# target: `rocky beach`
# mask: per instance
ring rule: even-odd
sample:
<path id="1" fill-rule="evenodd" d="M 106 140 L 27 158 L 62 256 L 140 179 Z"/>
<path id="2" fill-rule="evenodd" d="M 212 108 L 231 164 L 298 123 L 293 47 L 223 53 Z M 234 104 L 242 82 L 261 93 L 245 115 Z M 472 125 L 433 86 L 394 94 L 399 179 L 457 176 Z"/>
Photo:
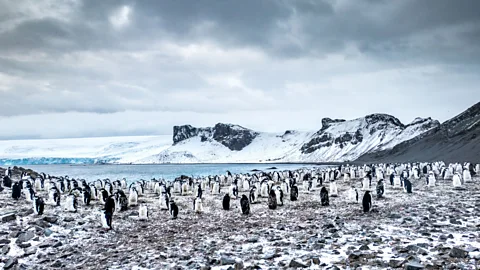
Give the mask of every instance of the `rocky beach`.
<path id="1" fill-rule="evenodd" d="M 138 207 L 131 207 L 126 211 L 113 213 L 113 230 L 107 231 L 102 229 L 99 216 L 103 203 L 94 200 L 89 207 L 80 203 L 76 213 L 65 212 L 62 207 L 46 205 L 43 215 L 35 215 L 31 203 L 26 201 L 24 197 L 15 202 L 11 197 L 11 189 L 5 188 L 0 194 L 0 267 L 7 269 L 250 269 L 438 269 L 478 269 L 480 265 L 480 178 L 475 177 L 459 189 L 453 189 L 451 180 L 437 180 L 436 187 L 426 187 L 425 178 L 412 181 L 414 194 L 407 194 L 401 189 L 393 189 L 387 182 L 384 198 L 378 200 L 373 196 L 373 211 L 363 214 L 361 200 L 364 192 L 360 190 L 360 179 L 347 181 L 337 180 L 339 197 L 330 197 L 330 206 L 322 207 L 320 201 L 320 186 L 309 192 L 299 184 L 300 192 L 298 201 L 290 201 L 288 195 L 284 200 L 285 204 L 272 211 L 267 206 L 267 198 L 260 198 L 259 203 L 251 205 L 251 215 L 241 215 L 239 199 L 232 201 L 232 209 L 228 211 L 222 210 L 222 198 L 228 187 L 222 187 L 221 195 L 211 195 L 208 189 L 204 191 L 203 200 L 204 213 L 194 213 L 192 205 L 193 197 L 172 194 L 180 210 L 178 218 L 172 219 L 166 210 L 160 210 L 158 195 L 150 191 L 139 197 L 139 202 L 148 204 L 149 216 L 147 222 L 138 219 Z M 360 203 L 347 203 L 346 191 L 353 185 L 358 188 Z M 20 173 L 19 168 L 12 179 L 18 181 Z M 46 191 L 39 191 L 40 196 L 47 198 Z M 371 189 L 375 190 L 375 177 Z"/>

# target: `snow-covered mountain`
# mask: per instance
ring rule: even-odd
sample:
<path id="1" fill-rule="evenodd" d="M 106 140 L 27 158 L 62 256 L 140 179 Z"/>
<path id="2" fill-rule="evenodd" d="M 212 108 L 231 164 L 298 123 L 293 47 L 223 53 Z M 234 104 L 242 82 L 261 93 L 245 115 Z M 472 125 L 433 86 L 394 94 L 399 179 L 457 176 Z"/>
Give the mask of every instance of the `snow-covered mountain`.
<path id="1" fill-rule="evenodd" d="M 418 118 L 408 125 L 404 125 L 395 117 L 383 114 L 374 114 L 352 120 L 334 120 L 327 118 L 322 119 L 321 129 L 317 131 L 305 132 L 289 130 L 281 134 L 258 132 L 237 125 L 218 123 L 214 127 L 198 128 L 188 125 L 173 127 L 173 141 L 171 136 L 127 137 L 72 139 L 44 140 L 0 141 L 0 163 L 6 164 L 49 163 L 209 163 L 266 162 L 328 162 L 354 160 L 364 154 L 389 149 L 400 143 L 439 126 L 439 122 L 430 118 Z"/>
<path id="2" fill-rule="evenodd" d="M 410 124 L 404 125 L 395 117 L 384 114 L 373 114 L 365 117 L 352 120 L 334 120 L 327 118 L 322 119 L 322 128 L 316 132 L 287 131 L 282 134 L 256 132 L 237 125 L 219 123 L 213 127 L 203 128 L 196 128 L 189 125 L 181 126 L 175 126 L 173 135 L 174 145 L 166 149 L 155 156 L 148 162 L 287 162 L 327 162 L 353 160 L 366 153 L 382 150 L 389 149 L 402 142 L 410 139 L 440 125 L 437 120 L 417 118 Z"/>

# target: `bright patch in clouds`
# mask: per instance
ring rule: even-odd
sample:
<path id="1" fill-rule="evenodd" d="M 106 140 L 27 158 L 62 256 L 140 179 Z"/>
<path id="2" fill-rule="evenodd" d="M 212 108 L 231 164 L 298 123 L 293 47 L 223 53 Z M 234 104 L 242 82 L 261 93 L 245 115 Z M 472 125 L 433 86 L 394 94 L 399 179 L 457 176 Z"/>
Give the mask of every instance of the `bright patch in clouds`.
<path id="1" fill-rule="evenodd" d="M 121 29 L 129 25 L 130 24 L 130 20 L 131 12 L 132 12 L 131 7 L 127 6 L 123 6 L 119 8 L 109 17 L 109 20 L 113 27 L 117 29 Z"/>

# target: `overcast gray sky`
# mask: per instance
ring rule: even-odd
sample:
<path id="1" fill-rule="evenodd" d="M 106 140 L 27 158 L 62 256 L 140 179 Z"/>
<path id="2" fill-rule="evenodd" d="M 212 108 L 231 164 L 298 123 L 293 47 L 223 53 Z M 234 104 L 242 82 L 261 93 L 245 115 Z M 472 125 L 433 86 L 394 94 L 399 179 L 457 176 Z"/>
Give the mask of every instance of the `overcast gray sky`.
<path id="1" fill-rule="evenodd" d="M 260 131 L 282 132 L 287 129 L 318 130 L 323 117 L 353 119 L 372 113 L 389 113 L 408 123 L 416 117 L 431 117 L 444 122 L 480 100 L 480 0 L 407 0 L 397 1 L 375 0 L 318 0 L 280 1 L 244 0 L 240 1 L 142 0 L 0 0 L 0 139 L 172 134 L 172 125 L 187 124 L 207 126 L 220 122 L 236 123 Z"/>

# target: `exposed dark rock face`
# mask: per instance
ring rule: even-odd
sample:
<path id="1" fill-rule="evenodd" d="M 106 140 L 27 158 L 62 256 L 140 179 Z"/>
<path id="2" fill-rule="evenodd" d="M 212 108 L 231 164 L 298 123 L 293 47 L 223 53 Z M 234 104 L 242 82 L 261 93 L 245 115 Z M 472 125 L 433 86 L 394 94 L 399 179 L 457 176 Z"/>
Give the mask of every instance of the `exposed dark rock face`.
<path id="1" fill-rule="evenodd" d="M 434 128 L 410 140 L 403 142 L 388 150 L 373 153 L 369 153 L 360 157 L 357 161 L 372 161 L 389 160 L 389 162 L 420 161 L 444 160 L 446 162 L 461 161 L 480 162 L 480 133 L 480 102 L 479 102 L 464 112 L 438 126 L 434 126 L 428 123 L 424 125 Z"/>
<path id="2" fill-rule="evenodd" d="M 322 148 L 327 148 L 336 145 L 341 149 L 350 144 L 355 145 L 362 143 L 367 136 L 373 136 L 376 132 L 378 137 L 372 139 L 380 142 L 379 147 L 383 146 L 383 141 L 387 135 L 399 136 L 403 136 L 402 132 L 408 128 L 414 130 L 415 133 L 419 134 L 439 125 L 438 121 L 435 121 L 430 118 L 423 119 L 418 118 L 410 124 L 406 125 L 402 124 L 398 119 L 390 115 L 384 114 L 372 114 L 362 118 L 346 122 L 345 120 L 338 119 L 334 120 L 327 118 L 322 119 L 322 128 L 306 143 L 301 148 L 301 152 L 304 154 L 312 153 Z M 335 125 L 344 127 L 332 132 L 330 128 Z M 355 130 L 347 127 L 355 121 L 357 121 Z M 378 148 L 374 145 L 369 151 L 376 151 Z M 349 129 L 349 132 L 341 131 L 342 130 Z"/>
<path id="3" fill-rule="evenodd" d="M 173 140 L 174 144 L 196 136 L 200 136 L 202 143 L 212 139 L 227 147 L 233 151 L 239 151 L 251 143 L 258 133 L 237 125 L 218 123 L 214 127 L 200 128 L 195 128 L 190 125 L 174 126 L 173 135 Z"/>

